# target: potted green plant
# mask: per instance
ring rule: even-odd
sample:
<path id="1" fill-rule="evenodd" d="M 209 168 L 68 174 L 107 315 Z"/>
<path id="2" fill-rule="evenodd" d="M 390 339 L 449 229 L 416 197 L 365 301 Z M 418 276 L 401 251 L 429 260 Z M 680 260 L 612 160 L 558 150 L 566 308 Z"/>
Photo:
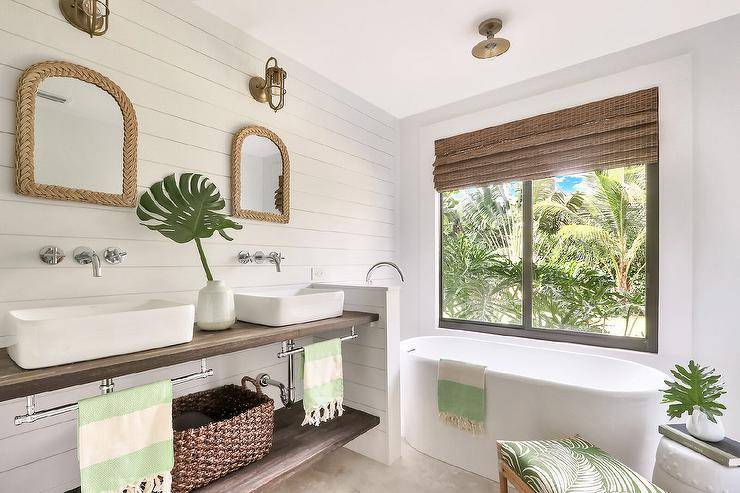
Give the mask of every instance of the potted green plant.
<path id="1" fill-rule="evenodd" d="M 200 174 L 184 173 L 177 180 L 173 174 L 154 184 L 141 195 L 136 213 L 143 225 L 178 243 L 195 242 L 207 281 L 206 286 L 199 291 L 196 313 L 197 326 L 205 330 L 222 330 L 231 327 L 235 321 L 234 299 L 232 290 L 222 281 L 214 279 L 208 264 L 201 240 L 213 236 L 215 231 L 228 241 L 233 240 L 223 230 L 230 229 L 239 230 L 243 227 L 220 212 L 226 205 L 217 187 L 206 177 Z"/>
<path id="2" fill-rule="evenodd" d="M 686 368 L 677 364 L 671 372 L 675 380 L 665 380 L 667 388 L 662 390 L 663 394 L 662 403 L 668 403 L 668 417 L 673 418 L 680 418 L 685 412 L 690 415 L 687 424 L 687 431 L 693 436 L 701 440 L 712 442 L 721 441 L 725 436 L 725 430 L 720 419 L 726 407 L 717 400 L 725 393 L 724 383 L 720 382 L 721 378 L 714 368 L 702 367 L 691 360 Z"/>

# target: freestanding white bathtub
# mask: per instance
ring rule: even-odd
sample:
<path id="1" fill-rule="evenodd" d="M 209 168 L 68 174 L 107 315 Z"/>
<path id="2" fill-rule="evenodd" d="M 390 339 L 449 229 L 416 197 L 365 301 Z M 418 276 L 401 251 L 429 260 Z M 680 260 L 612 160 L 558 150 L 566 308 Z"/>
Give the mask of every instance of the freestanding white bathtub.
<path id="1" fill-rule="evenodd" d="M 608 357 L 454 337 L 434 336 L 409 339 L 401 343 L 401 395 L 405 437 L 412 447 L 435 458 L 497 481 L 496 439 L 525 440 L 558 438 L 577 434 L 596 444 L 646 477 L 651 478 L 659 436 L 657 426 L 665 421 L 665 409 L 660 403 L 660 389 L 666 376 L 662 372 L 640 364 Z M 436 385 L 438 362 L 442 358 L 486 365 L 486 432 L 481 435 L 473 435 L 442 423 L 437 416 Z"/>

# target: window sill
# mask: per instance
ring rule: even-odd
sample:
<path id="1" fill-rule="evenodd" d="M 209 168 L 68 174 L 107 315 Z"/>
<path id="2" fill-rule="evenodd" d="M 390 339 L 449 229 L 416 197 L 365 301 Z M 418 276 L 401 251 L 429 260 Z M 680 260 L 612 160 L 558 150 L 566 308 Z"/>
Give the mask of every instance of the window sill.
<path id="1" fill-rule="evenodd" d="M 547 329 L 525 328 L 509 325 L 497 325 L 483 322 L 449 319 L 439 319 L 440 328 L 524 338 L 568 343 L 616 349 L 621 349 L 658 354 L 657 343 L 652 348 L 648 339 L 587 333 L 554 329 Z"/>

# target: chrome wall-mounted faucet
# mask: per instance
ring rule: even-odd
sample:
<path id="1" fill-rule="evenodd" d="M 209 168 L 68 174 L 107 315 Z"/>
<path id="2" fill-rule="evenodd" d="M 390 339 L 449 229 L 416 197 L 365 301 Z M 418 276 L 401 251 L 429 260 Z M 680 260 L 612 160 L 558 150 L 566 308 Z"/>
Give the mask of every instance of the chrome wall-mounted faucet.
<path id="1" fill-rule="evenodd" d="M 373 265 L 368 271 L 366 275 L 366 279 L 365 281 L 368 285 L 372 284 L 371 278 L 374 271 L 383 266 L 388 266 L 394 268 L 398 273 L 402 282 L 405 282 L 404 276 L 400 268 L 395 263 L 388 261 L 382 261 L 384 262 L 379 262 Z"/>
<path id="2" fill-rule="evenodd" d="M 248 251 L 240 251 L 237 257 L 238 262 L 242 264 L 247 264 L 253 262 L 257 264 L 261 264 L 265 261 L 275 264 L 277 272 L 281 272 L 281 261 L 285 259 L 281 253 L 272 251 L 269 255 L 265 255 L 263 251 L 256 251 L 254 254 L 250 255 Z"/>
<path id="3" fill-rule="evenodd" d="M 83 265 L 92 264 L 93 277 L 98 278 L 102 277 L 102 267 L 100 258 L 94 250 L 89 247 L 77 247 L 72 254 L 76 262 Z"/>

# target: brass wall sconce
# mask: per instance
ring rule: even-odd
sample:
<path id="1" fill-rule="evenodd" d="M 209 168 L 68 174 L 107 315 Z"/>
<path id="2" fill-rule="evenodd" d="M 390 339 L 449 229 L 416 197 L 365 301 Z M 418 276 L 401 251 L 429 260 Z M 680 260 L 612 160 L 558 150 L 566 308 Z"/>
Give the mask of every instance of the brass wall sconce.
<path id="1" fill-rule="evenodd" d="M 267 102 L 271 108 L 276 112 L 284 107 L 284 98 L 286 93 L 285 86 L 285 81 L 287 74 L 283 68 L 279 67 L 276 58 L 270 56 L 265 65 L 265 74 L 264 78 L 255 76 L 250 79 L 249 84 L 249 90 L 254 99 L 261 103 Z"/>
<path id="2" fill-rule="evenodd" d="M 61 11 L 68 22 L 78 29 L 89 34 L 91 38 L 95 36 L 100 36 L 106 33 L 108 29 L 108 20 L 110 15 L 109 0 L 59 0 L 59 6 Z"/>

